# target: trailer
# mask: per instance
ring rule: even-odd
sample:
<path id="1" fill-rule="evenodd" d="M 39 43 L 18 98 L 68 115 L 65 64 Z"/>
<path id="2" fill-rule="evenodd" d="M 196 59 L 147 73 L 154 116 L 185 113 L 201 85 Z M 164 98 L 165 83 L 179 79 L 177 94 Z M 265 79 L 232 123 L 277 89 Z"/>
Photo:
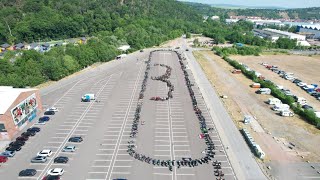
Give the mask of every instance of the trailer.
<path id="1" fill-rule="evenodd" d="M 290 106 L 287 104 L 275 104 L 272 109 L 272 110 L 277 111 L 289 110 Z"/>
<path id="2" fill-rule="evenodd" d="M 290 117 L 294 116 L 294 113 L 289 110 L 282 110 L 281 112 L 280 110 L 280 115 L 286 117 Z"/>
<path id="3" fill-rule="evenodd" d="M 269 94 L 267 95 L 271 94 L 271 89 L 267 88 L 261 88 L 255 92 L 258 94 Z"/>
<path id="4" fill-rule="evenodd" d="M 281 100 L 280 100 L 277 98 L 269 98 L 267 102 L 268 104 L 273 105 L 278 104 L 282 104 Z"/>
<path id="5" fill-rule="evenodd" d="M 239 69 L 235 69 L 231 72 L 234 74 L 241 74 L 243 72 Z"/>
<path id="6" fill-rule="evenodd" d="M 82 96 L 81 101 L 84 102 L 90 102 L 91 100 L 95 100 L 95 94 L 86 94 Z"/>
<path id="7" fill-rule="evenodd" d="M 261 84 L 259 83 L 254 83 L 250 85 L 252 88 L 260 88 L 261 86 Z"/>

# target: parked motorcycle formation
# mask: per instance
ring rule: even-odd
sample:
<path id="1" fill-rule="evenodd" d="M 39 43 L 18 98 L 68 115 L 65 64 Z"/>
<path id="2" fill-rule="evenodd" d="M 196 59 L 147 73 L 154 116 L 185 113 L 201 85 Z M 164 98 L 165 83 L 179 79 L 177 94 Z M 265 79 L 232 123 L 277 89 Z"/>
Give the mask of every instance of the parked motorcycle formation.
<path id="1" fill-rule="evenodd" d="M 137 136 L 141 110 L 143 103 L 144 94 L 149 76 L 150 67 L 152 56 L 154 52 L 161 51 L 169 51 L 167 50 L 155 50 L 150 53 L 148 60 L 146 62 L 146 69 L 141 89 L 133 122 L 130 135 L 131 141 L 128 141 L 128 151 L 129 155 L 136 159 L 146 163 L 151 164 L 155 166 L 160 166 L 167 167 L 171 171 L 174 166 L 178 168 L 183 166 L 194 167 L 199 166 L 203 164 L 208 164 L 212 161 L 215 156 L 215 146 L 211 138 L 208 133 L 211 128 L 207 129 L 206 121 L 201 111 L 198 107 L 196 99 L 192 87 L 193 85 L 189 79 L 189 75 L 183 62 L 185 59 L 181 54 L 173 50 L 169 50 L 176 53 L 178 57 L 181 68 L 184 74 L 185 81 L 189 91 L 195 113 L 198 119 L 200 125 L 200 129 L 204 136 L 205 143 L 207 147 L 204 152 L 205 156 L 198 158 L 194 159 L 190 158 L 183 158 L 176 160 L 163 160 L 152 158 L 137 152 L 136 150 L 135 139 Z M 168 94 L 167 98 L 155 97 L 150 98 L 153 100 L 168 100 L 169 98 L 173 98 L 172 91 L 174 91 L 174 87 L 169 80 L 171 74 L 172 68 L 169 66 L 162 64 L 153 64 L 157 66 L 167 67 L 165 74 L 157 77 L 151 77 L 152 80 L 159 80 L 166 83 L 169 88 Z M 214 173 L 217 179 L 223 179 L 224 174 L 221 169 L 221 163 L 216 160 L 212 164 L 214 168 Z"/>
<path id="2" fill-rule="evenodd" d="M 154 66 L 157 66 L 166 67 L 166 71 L 164 75 L 159 76 L 155 77 L 151 77 L 152 80 L 156 80 L 161 81 L 165 83 L 166 83 L 166 84 L 169 89 L 167 95 L 167 97 L 158 97 L 160 96 L 151 97 L 150 100 L 158 101 L 162 101 L 170 99 L 168 98 L 173 98 L 172 92 L 174 91 L 174 84 L 173 86 L 169 79 L 171 75 L 172 68 L 170 66 L 163 64 L 154 64 Z"/>

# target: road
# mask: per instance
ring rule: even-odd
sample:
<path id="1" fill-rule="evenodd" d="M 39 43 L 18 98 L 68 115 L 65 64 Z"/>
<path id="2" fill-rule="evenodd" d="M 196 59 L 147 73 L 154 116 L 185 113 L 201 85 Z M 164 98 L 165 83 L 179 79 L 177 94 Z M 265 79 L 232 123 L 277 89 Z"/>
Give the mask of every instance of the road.
<path id="1" fill-rule="evenodd" d="M 199 86 L 205 101 L 210 110 L 210 114 L 213 118 L 213 119 L 224 145 L 229 147 L 227 151 L 227 154 L 234 169 L 236 176 L 240 179 L 266 179 L 266 177 L 263 173 L 255 160 L 253 155 L 244 140 L 242 136 L 224 107 L 219 97 L 199 65 L 196 61 L 192 53 L 192 49 L 186 46 L 186 42 L 182 41 L 183 45 L 183 49 L 189 48 L 190 50 L 185 52 L 188 61 L 188 65 L 192 71 L 197 83 Z"/>
<path id="2" fill-rule="evenodd" d="M 77 179 L 103 179 L 126 178 L 131 180 L 142 179 L 168 180 L 215 179 L 211 163 L 195 167 L 184 167 L 178 168 L 174 167 L 170 172 L 167 167 L 155 166 L 136 160 L 127 154 L 127 143 L 130 139 L 129 135 L 146 66 L 145 61 L 149 57 L 150 50 L 142 53 L 138 52 L 128 55 L 125 59 L 108 63 L 63 80 L 59 82 L 41 90 L 43 104 L 47 107 L 54 106 L 60 109 L 47 124 L 41 126 L 41 132 L 29 140 L 20 152 L 0 167 L 0 179 L 42 179 L 49 169 L 59 167 L 65 170 L 62 179 L 72 180 Z M 201 158 L 206 147 L 203 140 L 199 139 L 200 130 L 198 121 L 193 109 L 191 101 L 176 54 L 169 51 L 155 52 L 152 57 L 150 75 L 155 77 L 165 73 L 165 68 L 158 66 L 153 66 L 154 63 L 161 63 L 169 65 L 173 68 L 170 80 L 174 86 L 173 99 L 166 101 L 157 102 L 148 100 L 150 96 L 164 96 L 167 91 L 167 86 L 163 82 L 149 80 L 142 108 L 141 117 L 146 123 L 139 126 L 139 134 L 136 141 L 138 151 L 151 157 L 163 160 L 172 159 L 180 159 L 184 157 Z M 193 87 L 200 108 L 207 122 L 208 128 L 214 128 L 210 135 L 216 146 L 214 160 L 219 160 L 222 164 L 222 169 L 225 175 L 225 179 L 236 179 L 235 174 L 220 138 L 221 134 L 211 117 L 196 83 Z M 40 164 L 30 163 L 31 158 L 44 149 L 51 149 L 53 154 L 46 163 Z M 28 168 L 37 169 L 37 174 L 33 177 L 26 178 L 18 177 L 19 171 Z M 86 93 L 95 93 L 98 100 L 85 103 L 80 101 L 81 96 Z M 66 156 L 70 158 L 68 164 L 53 164 L 53 159 L 59 156 Z M 76 152 L 69 153 L 60 151 L 67 145 L 76 145 Z M 82 136 L 84 141 L 80 143 L 71 143 L 67 140 L 73 136 Z M 189 75 L 192 70 L 188 69 Z"/>

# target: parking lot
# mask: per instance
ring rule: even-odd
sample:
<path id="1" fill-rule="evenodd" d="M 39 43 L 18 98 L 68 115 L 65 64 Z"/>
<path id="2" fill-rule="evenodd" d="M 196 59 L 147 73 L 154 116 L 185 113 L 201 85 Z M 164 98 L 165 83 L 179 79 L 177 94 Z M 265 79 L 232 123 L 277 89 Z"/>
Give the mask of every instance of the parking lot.
<path id="1" fill-rule="evenodd" d="M 130 141 L 130 131 L 146 66 L 144 62 L 148 55 L 148 51 L 128 58 L 125 62 L 117 62 L 117 66 L 113 66 L 112 70 L 108 68 L 101 68 L 95 70 L 83 78 L 79 79 L 48 92 L 42 99 L 47 106 L 56 106 L 59 110 L 46 125 L 36 125 L 42 128 L 40 133 L 30 139 L 19 153 L 0 167 L 0 179 L 40 179 L 44 177 L 49 169 L 62 167 L 65 171 L 61 179 L 112 179 L 116 178 L 139 179 L 181 179 L 185 180 L 194 179 L 214 179 L 214 167 L 209 163 L 194 167 L 175 167 L 170 172 L 167 167 L 155 166 L 133 159 L 127 152 L 128 141 Z M 140 130 L 136 142 L 137 150 L 151 157 L 164 160 L 168 159 L 195 158 L 202 157 L 206 147 L 204 141 L 199 138 L 200 130 L 198 121 L 193 109 L 188 91 L 185 84 L 183 74 L 178 62 L 178 57 L 172 52 L 156 52 L 151 64 L 158 63 L 167 64 L 173 68 L 170 80 L 174 86 L 173 98 L 167 101 L 153 101 L 147 100 L 152 96 L 164 96 L 167 91 L 167 86 L 161 82 L 149 79 L 145 99 L 143 103 L 141 117 L 145 124 L 140 126 Z M 206 119 L 208 128 L 214 129 L 209 134 L 215 144 L 215 150 L 216 154 L 214 160 L 220 161 L 226 179 L 236 179 L 218 134 L 196 84 L 193 89 L 198 101 L 198 105 Z M 53 153 L 45 163 L 31 163 L 30 160 L 42 149 L 50 149 Z M 33 177 L 18 177 L 19 171 L 27 168 L 36 169 L 38 173 Z M 80 102 L 80 97 L 86 93 L 94 93 L 98 101 Z M 151 66 L 151 76 L 159 76 L 165 72 L 165 68 L 157 66 Z M 65 164 L 57 164 L 53 162 L 54 158 L 60 156 L 69 157 L 69 162 Z M 69 137 L 80 136 L 85 140 L 79 143 L 68 142 Z M 75 147 L 75 152 L 62 152 L 63 148 L 70 145 Z"/>

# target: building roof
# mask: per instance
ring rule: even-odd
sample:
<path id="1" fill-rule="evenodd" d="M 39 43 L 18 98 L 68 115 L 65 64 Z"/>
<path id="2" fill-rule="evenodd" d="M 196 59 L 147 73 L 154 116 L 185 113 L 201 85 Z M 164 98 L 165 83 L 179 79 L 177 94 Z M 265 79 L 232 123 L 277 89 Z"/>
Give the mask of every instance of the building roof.
<path id="1" fill-rule="evenodd" d="M 320 32 L 320 24 L 316 24 L 318 25 L 301 25 L 300 27 L 308 29 L 319 30 Z"/>
<path id="2" fill-rule="evenodd" d="M 16 47 L 20 48 L 24 47 L 24 44 L 23 43 L 19 43 L 15 45 Z"/>
<path id="3" fill-rule="evenodd" d="M 128 50 L 129 48 L 130 50 L 130 45 L 125 45 L 121 46 L 117 49 L 124 51 Z"/>
<path id="4" fill-rule="evenodd" d="M 26 92 L 34 90 L 36 90 L 37 89 L 19 88 L 14 88 L 10 86 L 0 86 L 0 114 L 4 114 L 16 99 L 22 92 Z"/>
<path id="5" fill-rule="evenodd" d="M 10 47 L 10 45 L 6 43 L 1 45 L 2 48 L 6 48 Z"/>

